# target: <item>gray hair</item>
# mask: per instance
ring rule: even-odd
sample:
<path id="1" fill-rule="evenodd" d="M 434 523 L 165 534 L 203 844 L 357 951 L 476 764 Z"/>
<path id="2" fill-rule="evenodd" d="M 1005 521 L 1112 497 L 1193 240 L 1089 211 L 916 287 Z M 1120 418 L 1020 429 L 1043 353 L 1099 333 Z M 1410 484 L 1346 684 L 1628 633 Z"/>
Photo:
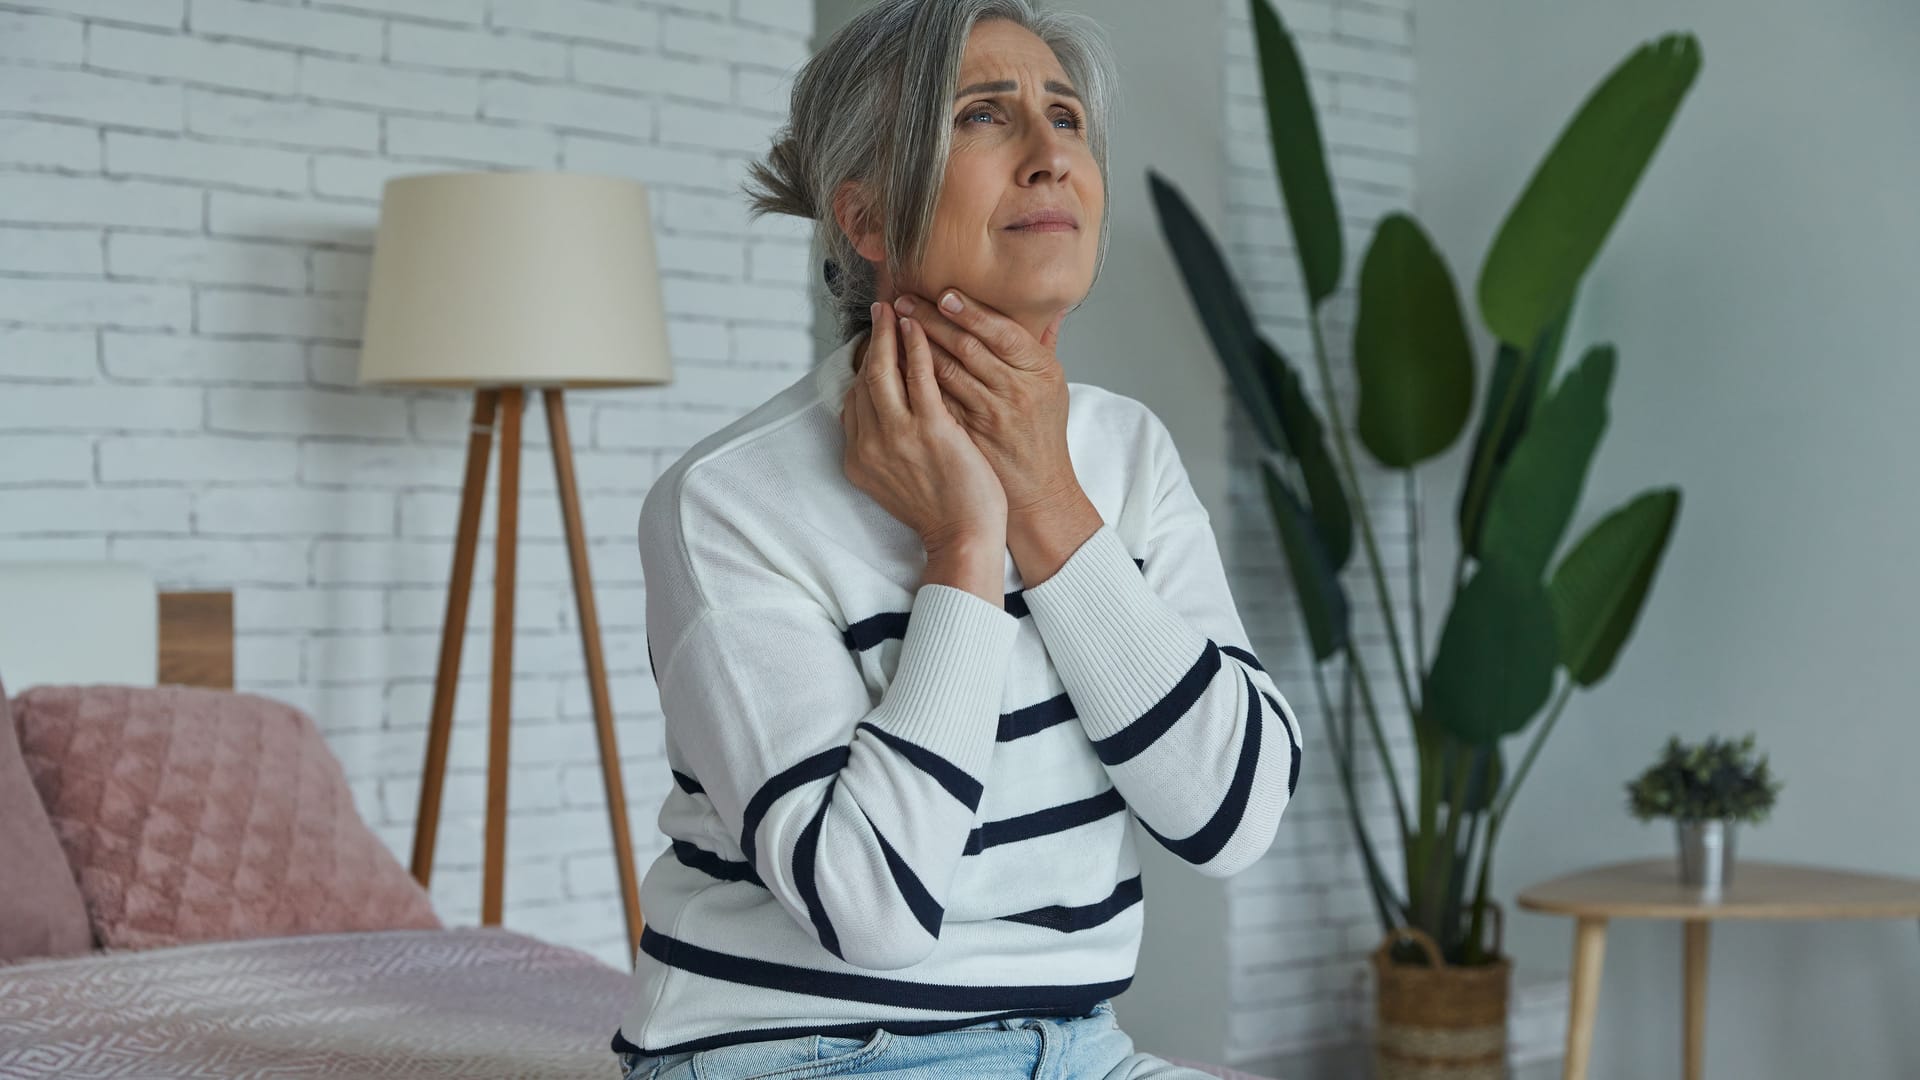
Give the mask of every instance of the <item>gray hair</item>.
<path id="1" fill-rule="evenodd" d="M 948 116 L 972 26 L 983 19 L 1005 19 L 1029 30 L 1048 45 L 1081 96 L 1090 148 L 1108 189 L 1107 133 L 1110 102 L 1117 88 L 1116 69 L 1105 35 L 1090 18 L 1073 12 L 1037 11 L 1030 0 L 877 0 L 852 19 L 802 66 L 791 91 L 789 121 L 776 133 L 767 159 L 749 164 L 750 219 L 777 212 L 814 220 L 814 248 L 825 251 L 824 281 L 834 303 L 839 344 L 871 328 L 870 305 L 879 298 L 877 268 L 860 255 L 834 215 L 832 197 L 847 180 L 862 181 L 885 222 L 886 266 L 894 282 L 924 258 L 954 133 Z M 1103 204 L 1095 279 L 1108 249 L 1110 196 Z"/>

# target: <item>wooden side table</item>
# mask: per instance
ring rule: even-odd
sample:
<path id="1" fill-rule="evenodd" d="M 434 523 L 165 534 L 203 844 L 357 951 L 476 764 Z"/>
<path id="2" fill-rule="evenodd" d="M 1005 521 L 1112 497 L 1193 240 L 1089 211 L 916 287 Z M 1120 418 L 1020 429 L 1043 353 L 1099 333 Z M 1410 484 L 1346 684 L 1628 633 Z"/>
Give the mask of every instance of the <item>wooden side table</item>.
<path id="1" fill-rule="evenodd" d="M 1730 882 L 1713 898 L 1680 883 L 1677 857 L 1614 863 L 1546 881 L 1524 890 L 1516 900 L 1521 909 L 1576 917 L 1570 1017 L 1563 1080 L 1586 1080 L 1601 978 L 1607 920 L 1611 918 L 1678 919 L 1685 923 L 1685 978 L 1684 1075 L 1687 1080 L 1703 1080 L 1709 925 L 1715 919 L 1920 919 L 1920 880 L 1743 859 L 1736 862 Z"/>

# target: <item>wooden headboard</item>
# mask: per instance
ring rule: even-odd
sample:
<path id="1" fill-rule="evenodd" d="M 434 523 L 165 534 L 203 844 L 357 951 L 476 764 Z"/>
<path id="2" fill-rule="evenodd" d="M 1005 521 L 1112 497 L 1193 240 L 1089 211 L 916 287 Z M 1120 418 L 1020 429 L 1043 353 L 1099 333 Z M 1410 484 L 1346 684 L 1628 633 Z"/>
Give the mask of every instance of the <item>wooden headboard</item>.
<path id="1" fill-rule="evenodd" d="M 178 684 L 232 690 L 234 683 L 234 642 L 233 593 L 229 590 L 215 591 L 159 591 L 158 596 L 158 681 L 162 684 Z"/>
<path id="2" fill-rule="evenodd" d="M 235 602 L 231 589 L 161 589 L 151 568 L 133 560 L 84 558 L 0 560 L 0 674 L 10 695 L 41 684 L 183 685 L 231 690 L 235 682 Z"/>

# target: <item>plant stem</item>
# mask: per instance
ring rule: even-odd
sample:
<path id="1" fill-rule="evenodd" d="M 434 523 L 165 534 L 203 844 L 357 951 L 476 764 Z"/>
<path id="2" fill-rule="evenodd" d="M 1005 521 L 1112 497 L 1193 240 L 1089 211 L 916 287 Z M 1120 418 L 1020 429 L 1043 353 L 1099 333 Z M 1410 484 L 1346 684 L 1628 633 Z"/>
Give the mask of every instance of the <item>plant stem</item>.
<path id="1" fill-rule="evenodd" d="M 1439 925 L 1447 893 L 1451 892 L 1452 866 L 1456 851 L 1459 819 L 1465 794 L 1464 786 L 1471 768 L 1471 756 L 1456 752 L 1457 761 L 1452 775 L 1444 836 L 1430 856 L 1430 876 L 1428 883 L 1433 889 L 1427 896 L 1425 914 L 1430 918 L 1426 928 L 1444 944 L 1447 930 Z"/>
<path id="2" fill-rule="evenodd" d="M 1569 699 L 1576 683 L 1570 676 L 1562 686 L 1561 692 L 1547 718 L 1533 739 L 1519 769 L 1502 794 L 1500 802 L 1495 812 L 1496 821 L 1504 817 L 1507 807 Z"/>
<path id="3" fill-rule="evenodd" d="M 1499 833 L 1512 799 L 1529 771 L 1532 763 L 1568 701 L 1577 682 L 1569 676 L 1545 721 L 1533 739 L 1519 769 L 1507 783 L 1490 817 L 1478 878 L 1474 911 L 1469 940 L 1477 943 L 1481 933 L 1483 909 L 1487 899 L 1490 877 L 1490 867 Z"/>
<path id="4" fill-rule="evenodd" d="M 1350 498 L 1370 560 L 1369 568 L 1377 590 L 1402 693 L 1421 750 L 1423 791 L 1428 779 L 1422 727 L 1421 703 L 1416 700 L 1408 674 L 1392 602 L 1384 577 L 1383 565 L 1350 447 L 1336 383 L 1333 379 L 1317 308 L 1309 311 L 1309 322 L 1317 366 L 1325 393 L 1333 442 L 1350 491 Z M 1359 684 L 1376 741 L 1393 782 L 1395 803 L 1399 812 L 1407 862 L 1409 899 L 1411 903 L 1420 878 L 1413 873 L 1416 851 L 1424 853 L 1432 827 L 1426 799 L 1422 794 L 1420 831 L 1416 842 L 1411 836 L 1396 770 L 1388 757 L 1368 679 L 1363 668 L 1359 672 Z M 1348 652 L 1359 660 L 1349 635 Z"/>
<path id="5" fill-rule="evenodd" d="M 1423 524 L 1413 470 L 1407 470 L 1404 475 L 1404 486 L 1409 526 L 1410 588 L 1413 628 L 1413 644 L 1415 655 L 1415 671 L 1425 672 L 1428 668 L 1424 652 L 1424 633 L 1421 573 L 1421 539 L 1423 532 Z"/>
<path id="6" fill-rule="evenodd" d="M 1491 815 L 1482 815 L 1489 824 L 1486 834 L 1467 939 L 1466 962 L 1471 965 L 1481 963 L 1488 955 L 1480 949 L 1489 865 L 1492 859 L 1494 834 L 1491 828 Z M 1468 839 L 1471 850 L 1472 836 Z M 1471 851 L 1468 859 L 1471 866 Z"/>
<path id="7" fill-rule="evenodd" d="M 1317 308 L 1308 313 L 1316 359 L 1325 392 L 1335 447 L 1352 493 L 1352 503 L 1370 559 L 1370 571 L 1375 583 L 1401 687 L 1409 715 L 1419 717 L 1420 711 L 1409 678 L 1391 598 L 1384 577 L 1383 564 L 1350 448 L 1337 390 L 1326 353 Z"/>
<path id="8" fill-rule="evenodd" d="M 1351 745 L 1352 665 L 1347 665 L 1340 714 L 1334 714 L 1318 662 L 1313 665 L 1313 676 L 1323 711 L 1330 719 L 1328 730 L 1333 734 L 1338 776 L 1342 783 L 1351 820 L 1359 842 L 1368 875 L 1369 886 L 1384 932 L 1389 932 L 1405 922 L 1405 906 L 1395 895 L 1380 868 L 1377 855 L 1359 812 L 1357 794 L 1354 782 Z M 1340 719 L 1343 715 L 1348 718 L 1346 730 L 1342 735 Z M 1397 923 L 1388 904 L 1401 915 Z"/>
<path id="9" fill-rule="evenodd" d="M 1406 807 L 1401 788 L 1401 783 L 1384 735 L 1370 687 L 1370 682 L 1353 639 L 1350 635 L 1344 650 L 1350 664 L 1357 674 L 1357 681 L 1373 741 L 1388 781 L 1395 806 L 1403 850 L 1407 850 L 1411 842 Z"/>

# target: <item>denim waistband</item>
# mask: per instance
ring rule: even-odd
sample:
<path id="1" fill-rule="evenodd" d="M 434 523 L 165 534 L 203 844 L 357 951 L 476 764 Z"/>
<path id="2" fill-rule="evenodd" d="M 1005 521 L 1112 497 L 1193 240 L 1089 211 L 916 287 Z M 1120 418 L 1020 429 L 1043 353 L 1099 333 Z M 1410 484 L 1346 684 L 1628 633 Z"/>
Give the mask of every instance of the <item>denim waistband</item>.
<path id="1" fill-rule="evenodd" d="M 1095 1004 L 1091 1009 L 1081 1012 L 1050 1014 L 1038 1014 L 999 1018 L 945 1031 L 1018 1030 L 1040 1021 L 1049 1021 L 1061 1023 L 1092 1018 L 1113 1011 L 1110 1001 L 1104 1000 Z"/>
<path id="2" fill-rule="evenodd" d="M 1063 1024 L 1089 1020 L 1114 1013 L 1110 999 L 1103 999 L 1083 1011 L 1067 1010 L 1051 1013 L 1023 1014 L 997 1018 L 959 1027 L 947 1027 L 938 1025 L 898 1024 L 886 1022 L 867 1025 L 844 1025 L 830 1032 L 834 1037 L 868 1039 L 880 1027 L 891 1028 L 898 1037 L 936 1036 L 954 1032 L 990 1031 L 1017 1031 L 1036 1026 L 1043 1022 Z M 613 1051 L 624 1060 L 663 1055 L 646 1055 L 616 1032 L 613 1042 Z M 665 1056 L 688 1051 L 675 1049 L 666 1052 Z"/>

